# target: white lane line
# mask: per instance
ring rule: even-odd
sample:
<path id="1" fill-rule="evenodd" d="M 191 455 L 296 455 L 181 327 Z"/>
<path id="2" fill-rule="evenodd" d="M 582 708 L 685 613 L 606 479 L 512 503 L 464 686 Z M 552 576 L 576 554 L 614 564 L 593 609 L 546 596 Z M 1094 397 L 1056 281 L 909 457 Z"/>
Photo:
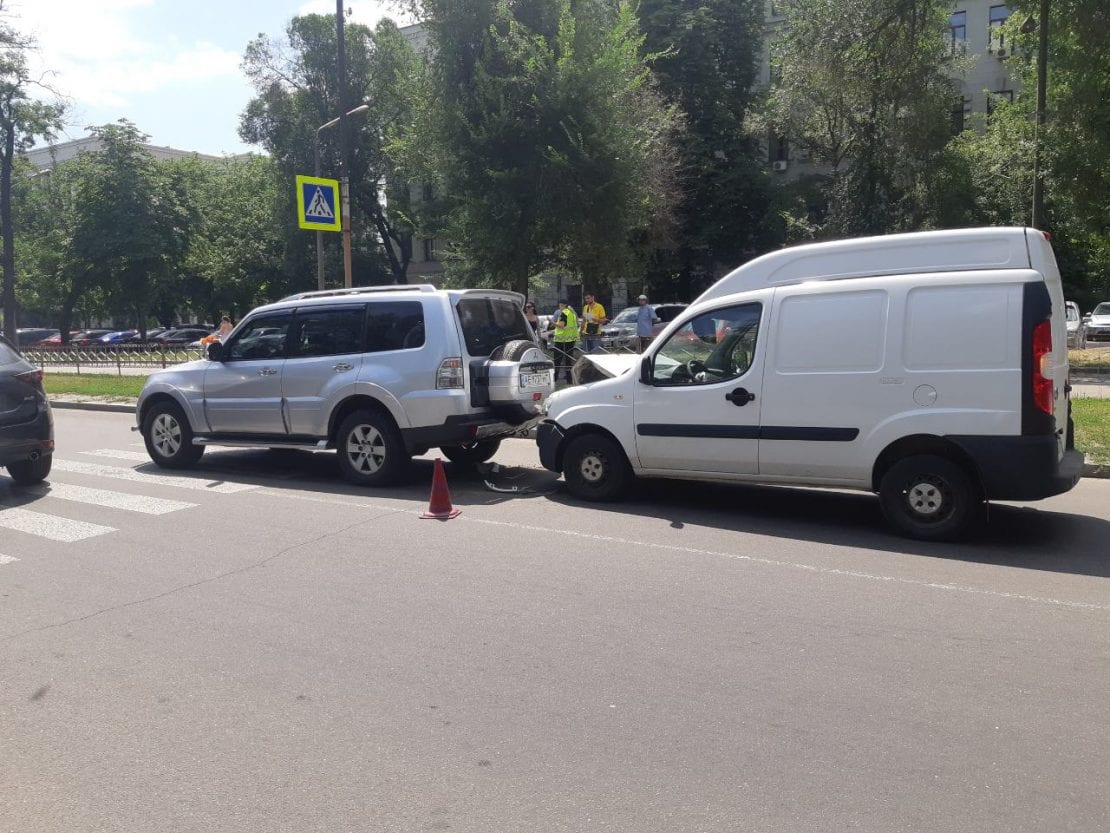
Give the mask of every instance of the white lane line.
<path id="1" fill-rule="evenodd" d="M 64 500 L 114 509 L 120 509 L 150 515 L 161 515 L 194 507 L 198 504 L 141 495 L 135 495 L 112 491 L 65 484 L 55 484 L 37 487 L 33 490 L 46 496 Z"/>
<path id="2" fill-rule="evenodd" d="M 824 567 L 802 563 L 645 541 L 639 541 L 595 534 L 549 528 L 512 522 L 490 520 L 463 515 L 460 519 L 467 522 L 504 527 L 527 532 L 559 534 L 602 542 L 690 554 L 719 557 L 763 565 L 801 570 L 813 573 L 908 585 L 938 590 L 988 596 L 1084 610 L 1110 611 L 1110 605 L 1080 602 L 979 588 L 963 585 Z"/>
<path id="3" fill-rule="evenodd" d="M 150 462 L 150 458 L 148 454 L 138 452 L 115 449 L 99 449 L 92 451 L 82 451 L 81 454 L 93 456 L 104 457 L 135 462 Z"/>
<path id="4" fill-rule="evenodd" d="M 14 562 L 19 561 L 19 559 L 15 557 L 0 554 L 0 565 L 2 565 Z"/>
<path id="5" fill-rule="evenodd" d="M 116 531 L 115 528 L 40 513 L 18 508 L 0 509 L 0 527 L 30 534 L 56 541 L 70 543 Z"/>
<path id="6" fill-rule="evenodd" d="M 256 490 L 259 486 L 237 483 L 231 483 L 220 480 L 209 480 L 185 475 L 177 477 L 144 473 L 130 468 L 94 464 L 54 458 L 52 470 L 109 478 L 154 485 L 224 494 L 228 494 Z"/>

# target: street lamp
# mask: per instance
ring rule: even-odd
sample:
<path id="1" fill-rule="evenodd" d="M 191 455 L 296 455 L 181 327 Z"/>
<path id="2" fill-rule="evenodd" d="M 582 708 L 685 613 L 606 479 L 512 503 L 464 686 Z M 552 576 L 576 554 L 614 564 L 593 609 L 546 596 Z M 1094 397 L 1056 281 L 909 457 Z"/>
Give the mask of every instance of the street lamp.
<path id="1" fill-rule="evenodd" d="M 1049 26 L 1049 0 L 1040 0 L 1038 21 L 1028 18 L 1023 23 L 1021 31 L 1026 34 L 1031 34 L 1035 27 L 1038 31 L 1036 110 L 1034 147 L 1033 194 L 1030 226 L 1043 230 L 1046 219 L 1044 215 L 1044 188 L 1042 163 L 1045 123 Z"/>
<path id="2" fill-rule="evenodd" d="M 333 127 L 341 123 L 342 119 L 369 110 L 370 104 L 363 103 L 341 116 L 332 119 L 317 128 L 315 132 L 314 149 L 314 174 L 317 178 L 321 177 L 320 144 L 320 135 L 323 130 Z M 341 214 L 343 226 L 345 269 L 345 277 L 350 271 L 350 223 L 348 218 L 349 204 L 349 191 L 345 175 L 341 184 Z M 323 236 L 322 231 L 316 231 L 317 266 L 317 282 L 319 291 L 324 289 L 324 269 Z"/>

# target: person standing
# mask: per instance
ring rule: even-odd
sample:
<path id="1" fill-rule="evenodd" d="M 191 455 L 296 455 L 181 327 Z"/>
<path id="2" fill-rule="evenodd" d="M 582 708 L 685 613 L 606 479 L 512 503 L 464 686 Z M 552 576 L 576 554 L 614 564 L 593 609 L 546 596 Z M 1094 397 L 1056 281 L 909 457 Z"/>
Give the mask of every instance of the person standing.
<path id="1" fill-rule="evenodd" d="M 589 353 L 594 351 L 600 344 L 600 330 L 602 325 L 608 321 L 604 307 L 596 301 L 592 294 L 586 293 L 584 297 L 581 320 L 581 331 L 585 346 L 585 352 Z"/>
<path id="2" fill-rule="evenodd" d="M 555 370 L 555 382 L 559 383 L 561 375 L 568 384 L 571 380 L 570 368 L 573 362 L 573 351 L 578 339 L 579 331 L 577 317 L 565 299 L 559 301 L 559 308 L 555 314 L 555 324 L 553 338 L 553 347 Z"/>
<path id="3" fill-rule="evenodd" d="M 637 314 L 637 335 L 639 343 L 639 352 L 646 350 L 651 341 L 653 324 L 660 320 L 655 314 L 653 309 L 649 303 L 646 295 L 642 294 L 638 297 L 639 308 Z"/>
<path id="4" fill-rule="evenodd" d="M 227 338 L 231 333 L 233 329 L 232 321 L 228 315 L 223 315 L 218 331 L 218 338 L 221 343 L 226 342 Z"/>

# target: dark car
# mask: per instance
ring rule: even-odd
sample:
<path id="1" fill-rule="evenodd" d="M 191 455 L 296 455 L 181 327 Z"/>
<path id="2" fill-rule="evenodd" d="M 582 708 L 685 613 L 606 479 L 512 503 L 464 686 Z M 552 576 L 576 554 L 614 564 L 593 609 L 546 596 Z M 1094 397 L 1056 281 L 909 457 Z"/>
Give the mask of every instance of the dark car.
<path id="1" fill-rule="evenodd" d="M 164 332 L 152 339 L 150 343 L 180 346 L 188 345 L 208 335 L 211 331 L 210 329 L 188 328 L 179 328 Z"/>
<path id="2" fill-rule="evenodd" d="M 107 329 L 91 329 L 77 333 L 71 337 L 71 344 L 78 346 L 90 346 L 100 344 L 100 338 L 113 332 Z"/>
<path id="3" fill-rule="evenodd" d="M 59 330 L 47 328 L 21 328 L 17 330 L 17 341 L 20 348 L 32 346 L 37 344 L 51 337 L 59 334 Z"/>
<path id="4" fill-rule="evenodd" d="M 10 477 L 18 484 L 32 484 L 44 480 L 50 472 L 54 445 L 52 413 L 42 383 L 42 371 L 27 362 L 7 340 L 0 336 L 0 466 L 6 467 Z"/>

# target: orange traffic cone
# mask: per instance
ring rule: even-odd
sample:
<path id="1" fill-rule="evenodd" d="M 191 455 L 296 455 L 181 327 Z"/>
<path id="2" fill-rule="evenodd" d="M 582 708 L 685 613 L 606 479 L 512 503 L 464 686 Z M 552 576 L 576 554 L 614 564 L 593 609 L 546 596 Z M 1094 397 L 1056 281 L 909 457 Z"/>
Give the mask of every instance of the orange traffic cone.
<path id="1" fill-rule="evenodd" d="M 435 458 L 434 470 L 429 507 L 427 511 L 420 516 L 423 519 L 434 519 L 445 520 L 453 518 L 460 514 L 461 510 L 453 508 L 444 468 L 441 459 Z"/>

